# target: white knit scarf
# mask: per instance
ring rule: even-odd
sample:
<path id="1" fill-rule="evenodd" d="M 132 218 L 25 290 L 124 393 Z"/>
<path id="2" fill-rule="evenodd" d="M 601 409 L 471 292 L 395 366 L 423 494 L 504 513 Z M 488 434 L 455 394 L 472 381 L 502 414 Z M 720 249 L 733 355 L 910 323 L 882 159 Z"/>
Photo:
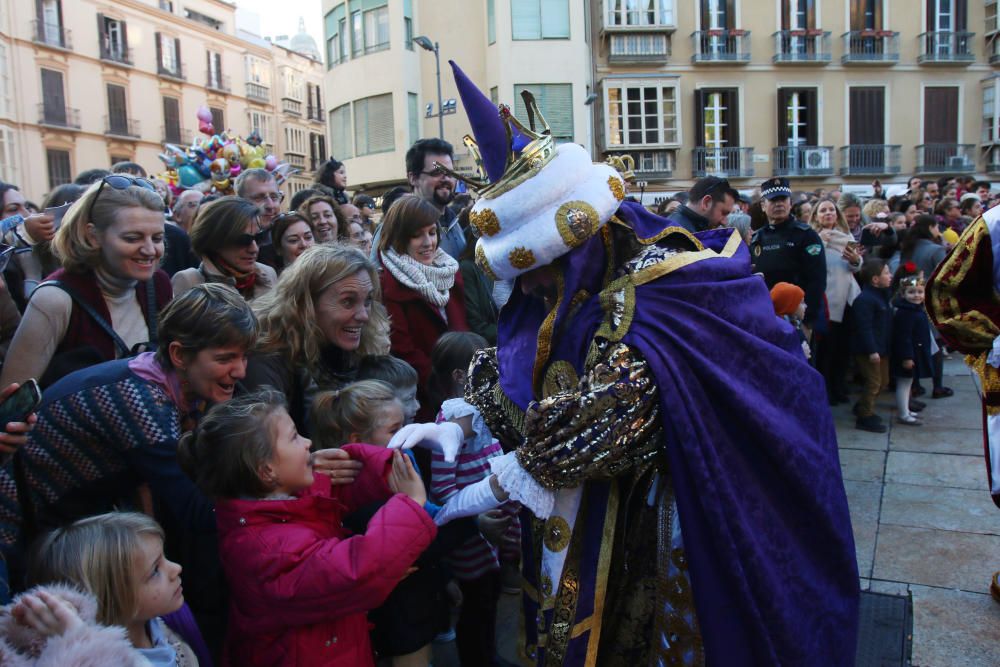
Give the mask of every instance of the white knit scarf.
<path id="1" fill-rule="evenodd" d="M 395 279 L 407 287 L 416 291 L 431 304 L 443 309 L 447 305 L 456 274 L 459 268 L 458 262 L 442 250 L 438 248 L 431 264 L 427 265 L 418 262 L 408 255 L 402 255 L 391 249 L 381 252 L 382 263 Z"/>

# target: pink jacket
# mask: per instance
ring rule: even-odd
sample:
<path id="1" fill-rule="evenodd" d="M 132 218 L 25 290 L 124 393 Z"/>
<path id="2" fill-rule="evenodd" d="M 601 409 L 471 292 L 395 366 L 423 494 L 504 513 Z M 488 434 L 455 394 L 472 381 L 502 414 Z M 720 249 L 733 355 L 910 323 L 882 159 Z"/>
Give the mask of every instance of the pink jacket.
<path id="1" fill-rule="evenodd" d="M 381 604 L 436 535 L 436 527 L 427 512 L 408 497 L 397 493 L 373 516 L 364 535 L 350 536 L 340 523 L 343 517 L 357 508 L 392 495 L 385 480 L 391 465 L 391 450 L 365 445 L 347 445 L 343 448 L 366 465 L 354 483 L 344 486 L 331 486 L 328 476 L 316 473 L 314 485 L 293 500 L 222 500 L 216 504 L 220 554 L 231 592 L 229 627 L 224 663 L 242 666 L 357 666 L 374 665 L 365 613 Z"/>

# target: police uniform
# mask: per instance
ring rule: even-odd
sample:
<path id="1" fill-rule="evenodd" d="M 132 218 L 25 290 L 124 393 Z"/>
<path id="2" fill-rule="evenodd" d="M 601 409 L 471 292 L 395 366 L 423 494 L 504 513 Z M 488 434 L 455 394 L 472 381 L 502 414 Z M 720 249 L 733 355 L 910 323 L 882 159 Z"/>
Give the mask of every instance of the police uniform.
<path id="1" fill-rule="evenodd" d="M 770 224 L 757 230 L 753 235 L 750 246 L 754 271 L 762 273 L 769 289 L 779 282 L 789 282 L 802 288 L 805 294 L 806 311 L 804 322 L 809 325 L 814 324 L 823 309 L 823 297 L 826 287 L 826 269 L 824 247 L 818 234 L 807 224 L 789 217 L 786 221 L 777 225 Z M 791 197 L 791 192 L 787 179 L 774 178 L 762 183 L 761 192 L 763 198 Z"/>

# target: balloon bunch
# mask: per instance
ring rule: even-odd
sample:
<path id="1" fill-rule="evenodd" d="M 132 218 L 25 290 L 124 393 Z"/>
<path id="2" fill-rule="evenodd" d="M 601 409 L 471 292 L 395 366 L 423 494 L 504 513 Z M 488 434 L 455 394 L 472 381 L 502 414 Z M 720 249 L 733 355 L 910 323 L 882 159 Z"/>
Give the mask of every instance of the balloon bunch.
<path id="1" fill-rule="evenodd" d="M 259 133 L 255 129 L 248 137 L 231 136 L 225 131 L 217 133 L 213 125 L 211 111 L 205 106 L 201 106 L 197 112 L 200 133 L 205 136 L 196 138 L 189 147 L 185 148 L 172 144 L 165 144 L 164 151 L 158 156 L 166 167 L 166 171 L 156 176 L 166 181 L 175 195 L 192 188 L 224 194 L 233 194 L 233 184 L 237 176 L 245 169 L 263 168 L 275 175 L 279 187 L 292 174 L 300 171 L 281 161 L 271 154 L 267 154 Z"/>

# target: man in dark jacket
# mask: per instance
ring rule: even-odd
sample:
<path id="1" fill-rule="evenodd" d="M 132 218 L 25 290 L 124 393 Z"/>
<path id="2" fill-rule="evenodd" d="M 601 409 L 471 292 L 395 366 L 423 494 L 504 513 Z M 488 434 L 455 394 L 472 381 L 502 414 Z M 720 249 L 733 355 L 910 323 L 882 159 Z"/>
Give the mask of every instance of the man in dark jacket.
<path id="1" fill-rule="evenodd" d="M 667 217 L 671 225 L 681 227 L 693 233 L 715 228 L 723 225 L 726 218 L 733 209 L 739 196 L 738 192 L 731 187 L 728 180 L 711 176 L 698 179 L 689 191 L 688 203 L 680 206 Z"/>
<path id="2" fill-rule="evenodd" d="M 822 322 L 824 318 L 823 298 L 826 287 L 826 264 L 824 248 L 819 235 L 807 224 L 791 217 L 791 190 L 787 179 L 775 177 L 766 181 L 761 185 L 762 207 L 769 223 L 754 233 L 750 245 L 754 271 L 762 273 L 769 289 L 779 282 L 788 282 L 796 285 L 804 290 L 807 309 L 803 322 L 804 332 L 808 340 L 817 322 Z"/>
<path id="3" fill-rule="evenodd" d="M 857 417 L 856 425 L 858 429 L 879 433 L 885 433 L 887 428 L 880 417 L 874 413 L 873 404 L 878 395 L 889 383 L 889 352 L 892 315 L 889 300 L 889 291 L 892 281 L 892 275 L 885 261 L 880 259 L 867 259 L 864 264 L 859 276 L 862 283 L 862 292 L 852 304 L 853 320 L 851 340 L 851 349 L 855 356 L 856 365 L 864 380 L 863 394 L 853 409 Z"/>

